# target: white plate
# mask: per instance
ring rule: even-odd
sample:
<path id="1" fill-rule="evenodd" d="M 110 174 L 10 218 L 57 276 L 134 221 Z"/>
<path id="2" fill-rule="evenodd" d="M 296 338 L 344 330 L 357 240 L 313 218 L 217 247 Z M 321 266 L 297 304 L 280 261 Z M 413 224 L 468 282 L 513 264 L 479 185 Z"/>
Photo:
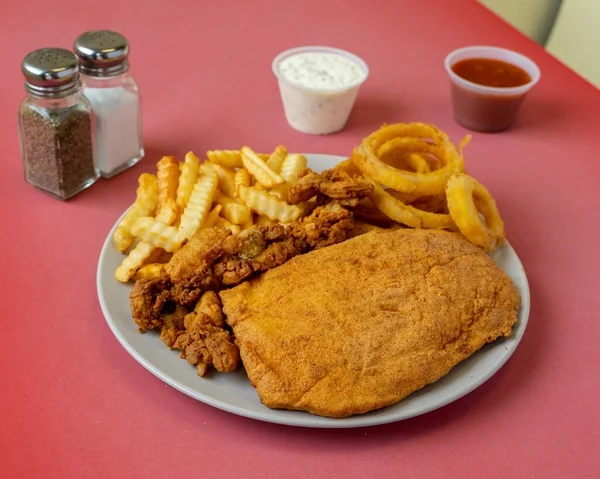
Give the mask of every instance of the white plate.
<path id="1" fill-rule="evenodd" d="M 138 329 L 132 318 L 128 298 L 132 286 L 117 282 L 112 275 L 124 257 L 113 246 L 112 237 L 118 220 L 106 239 L 100 256 L 97 273 L 97 289 L 102 310 L 112 331 L 124 348 L 142 365 L 159 378 L 182 392 L 207 404 L 235 414 L 269 422 L 306 427 L 337 428 L 368 426 L 392 422 L 423 414 L 448 404 L 467 394 L 482 384 L 503 366 L 516 349 L 524 333 L 529 315 L 530 298 L 527 280 L 523 267 L 516 253 L 508 243 L 493 254 L 494 260 L 512 279 L 522 298 L 517 322 L 510 337 L 504 338 L 486 346 L 469 358 L 459 364 L 446 376 L 396 404 L 376 411 L 343 419 L 331 419 L 315 416 L 305 412 L 268 409 L 261 404 L 255 389 L 251 386 L 243 369 L 230 374 L 213 373 L 204 378 L 197 377 L 196 369 L 178 357 L 178 352 L 166 348 L 154 332 L 139 334 Z M 330 168 L 346 158 L 328 155 L 306 154 L 309 166 L 318 171 Z"/>

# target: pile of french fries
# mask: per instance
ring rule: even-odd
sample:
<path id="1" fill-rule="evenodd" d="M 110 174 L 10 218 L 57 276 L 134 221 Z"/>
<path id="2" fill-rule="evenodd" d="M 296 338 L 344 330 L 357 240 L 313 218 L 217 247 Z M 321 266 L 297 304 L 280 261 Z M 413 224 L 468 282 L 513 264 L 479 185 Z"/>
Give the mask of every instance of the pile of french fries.
<path id="1" fill-rule="evenodd" d="M 235 234 L 256 224 L 269 225 L 294 221 L 309 213 L 314 206 L 312 202 L 296 205 L 287 204 L 288 191 L 307 164 L 305 157 L 299 154 L 289 154 L 284 146 L 278 146 L 272 154 L 258 154 L 249 147 L 245 146 L 238 150 L 215 150 L 207 152 L 207 161 L 202 162 L 192 151 L 187 154 L 183 163 L 170 156 L 165 156 L 158 162 L 156 175 L 144 173 L 140 176 L 136 199 L 116 229 L 113 238 L 116 249 L 127 255 L 115 272 L 115 278 L 122 282 L 157 276 L 173 254 L 200 229 L 218 227 L 230 229 Z"/>

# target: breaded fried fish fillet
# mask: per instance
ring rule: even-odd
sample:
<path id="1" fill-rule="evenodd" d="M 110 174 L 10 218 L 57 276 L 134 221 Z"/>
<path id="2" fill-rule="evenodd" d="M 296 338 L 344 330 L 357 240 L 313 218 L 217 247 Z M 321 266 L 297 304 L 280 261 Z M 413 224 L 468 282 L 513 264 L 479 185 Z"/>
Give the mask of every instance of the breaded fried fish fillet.
<path id="1" fill-rule="evenodd" d="M 516 320 L 520 297 L 510 278 L 484 253 L 458 235 L 441 231 L 403 229 L 389 232 L 372 232 L 333 246 L 297 257 L 257 278 L 220 293 L 228 323 L 232 326 L 246 371 L 262 402 L 270 408 L 304 410 L 322 416 L 341 418 L 394 404 L 415 391 L 447 374 L 455 365 L 500 336 L 508 336 Z"/>

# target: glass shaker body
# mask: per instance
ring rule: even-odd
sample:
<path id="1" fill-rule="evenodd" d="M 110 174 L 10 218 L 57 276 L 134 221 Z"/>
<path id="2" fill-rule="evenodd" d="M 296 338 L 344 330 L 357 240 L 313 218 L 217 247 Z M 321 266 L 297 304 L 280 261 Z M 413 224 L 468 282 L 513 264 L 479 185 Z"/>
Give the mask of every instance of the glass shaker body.
<path id="1" fill-rule="evenodd" d="M 19 128 L 24 175 L 27 182 L 54 197 L 64 200 L 76 194 L 93 184 L 99 176 L 96 160 L 96 139 L 94 115 L 90 104 L 82 94 L 80 87 L 76 85 L 72 94 L 58 98 L 39 97 L 29 93 L 22 103 L 19 112 Z"/>
<path id="2" fill-rule="evenodd" d="M 130 73 L 126 72 L 115 76 L 97 77 L 84 74 L 80 75 L 83 86 L 83 94 L 89 100 L 95 113 L 98 148 L 98 162 L 100 174 L 107 178 L 114 176 L 139 162 L 144 157 L 141 110 L 141 100 L 138 86 Z"/>

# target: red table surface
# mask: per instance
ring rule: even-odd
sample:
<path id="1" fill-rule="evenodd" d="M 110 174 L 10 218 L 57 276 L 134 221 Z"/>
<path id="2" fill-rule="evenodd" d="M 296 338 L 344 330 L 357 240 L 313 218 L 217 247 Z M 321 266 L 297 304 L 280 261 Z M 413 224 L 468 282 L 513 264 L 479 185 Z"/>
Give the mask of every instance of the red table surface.
<path id="1" fill-rule="evenodd" d="M 88 1 L 59 0 L 52 2 L 3 2 L 0 25 L 5 73 L 0 95 L 1 156 L 0 193 L 0 291 L 3 327 L 0 337 L 0 477 L 374 477 L 394 474 L 403 477 L 599 477 L 600 397 L 598 205 L 600 92 L 478 4 L 469 0 L 387 1 L 309 0 L 301 1 Z M 472 44 L 492 44 L 517 50 L 537 61 L 543 77 L 525 103 L 514 129 L 498 135 L 475 134 L 466 152 L 467 169 L 491 189 L 503 214 L 509 239 L 522 259 L 530 281 L 532 297 L 530 323 L 519 349 L 497 375 L 471 394 L 440 410 L 399 423 L 355 430 L 313 430 L 268 424 L 231 415 L 196 401 L 163 384 L 130 357 L 109 331 L 98 304 L 95 277 L 98 256 L 108 230 L 132 200 L 139 173 L 152 170 L 161 155 L 249 145 L 266 152 L 282 142 L 292 151 L 348 154 L 361 138 L 385 122 L 425 121 L 435 123 L 458 142 L 467 132 L 452 120 L 444 56 L 453 49 Z M 132 44 L 131 69 L 143 92 L 146 157 L 137 167 L 109 181 L 103 180 L 65 204 L 49 197 L 23 182 L 17 135 L 17 110 L 23 94 L 20 60 L 31 49 L 50 46 L 69 47 L 80 32 L 101 27 L 123 32 Z M 372 71 L 361 91 L 347 128 L 340 134 L 318 137 L 299 134 L 286 124 L 270 61 L 281 50 L 309 43 L 345 48 L 364 58 Z"/>

